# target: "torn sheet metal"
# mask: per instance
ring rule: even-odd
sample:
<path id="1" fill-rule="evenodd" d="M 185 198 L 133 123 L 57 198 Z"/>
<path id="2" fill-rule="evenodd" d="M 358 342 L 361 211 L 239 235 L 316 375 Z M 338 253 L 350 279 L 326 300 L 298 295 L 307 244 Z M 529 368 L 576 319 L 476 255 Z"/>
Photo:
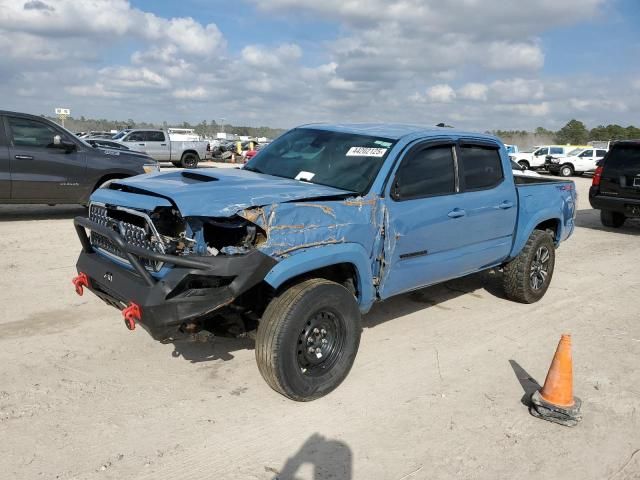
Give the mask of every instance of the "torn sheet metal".
<path id="1" fill-rule="evenodd" d="M 266 233 L 266 241 L 257 247 L 264 253 L 277 258 L 284 258 L 298 251 L 330 244 L 349 242 L 361 244 L 374 260 L 373 250 L 378 241 L 380 234 L 381 217 L 378 206 L 380 199 L 372 194 L 366 197 L 354 197 L 344 200 L 281 203 L 246 209 L 237 214 L 260 227 Z"/>

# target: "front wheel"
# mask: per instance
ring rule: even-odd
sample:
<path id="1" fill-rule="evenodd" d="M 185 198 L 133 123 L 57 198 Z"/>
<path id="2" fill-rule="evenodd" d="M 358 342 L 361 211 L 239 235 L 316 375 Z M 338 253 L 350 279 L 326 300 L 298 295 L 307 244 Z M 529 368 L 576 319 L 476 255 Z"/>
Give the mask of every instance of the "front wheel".
<path id="1" fill-rule="evenodd" d="M 323 279 L 310 279 L 290 287 L 270 302 L 260 322 L 257 333 L 255 354 L 260 373 L 271 388 L 294 401 L 309 401 L 322 397 L 338 387 L 348 374 L 353 364 L 359 345 L 361 332 L 360 313 L 355 297 L 342 285 Z"/>
<path id="2" fill-rule="evenodd" d="M 570 165 L 563 165 L 560 169 L 559 174 L 563 177 L 568 177 L 573 175 L 574 174 L 574 170 L 572 166 Z"/>
<path id="3" fill-rule="evenodd" d="M 525 169 L 528 170 L 530 169 L 530 165 L 529 162 L 522 160 L 518 162 L 519 165 Z"/>
<path id="4" fill-rule="evenodd" d="M 519 255 L 504 266 L 503 287 L 507 297 L 515 301 L 528 304 L 537 302 L 545 295 L 553 275 L 555 263 L 555 246 L 551 234 L 541 230 L 534 230 Z"/>

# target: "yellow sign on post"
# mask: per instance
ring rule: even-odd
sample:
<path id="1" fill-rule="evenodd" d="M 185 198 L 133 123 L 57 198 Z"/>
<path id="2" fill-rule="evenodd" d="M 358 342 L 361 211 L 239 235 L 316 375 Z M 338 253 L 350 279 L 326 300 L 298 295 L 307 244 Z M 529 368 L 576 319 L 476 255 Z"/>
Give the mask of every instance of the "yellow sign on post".
<path id="1" fill-rule="evenodd" d="M 238 141 L 236 145 L 236 150 L 237 154 L 241 154 L 242 152 L 242 145 L 240 141 Z"/>

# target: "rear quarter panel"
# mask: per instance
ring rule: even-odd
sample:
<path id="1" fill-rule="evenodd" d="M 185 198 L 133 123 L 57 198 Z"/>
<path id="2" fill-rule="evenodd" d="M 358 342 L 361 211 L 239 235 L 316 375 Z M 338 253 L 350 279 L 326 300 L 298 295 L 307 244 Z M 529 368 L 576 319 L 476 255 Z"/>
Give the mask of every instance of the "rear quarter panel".
<path id="1" fill-rule="evenodd" d="M 574 223 L 576 212 L 576 189 L 573 181 L 558 181 L 550 183 L 515 185 L 519 200 L 518 211 L 518 218 L 512 251 L 510 257 L 513 258 L 519 254 L 534 229 L 542 223 L 551 220 L 557 221 L 558 227 L 555 237 L 556 245 L 565 240 L 572 234 L 575 227 Z"/>

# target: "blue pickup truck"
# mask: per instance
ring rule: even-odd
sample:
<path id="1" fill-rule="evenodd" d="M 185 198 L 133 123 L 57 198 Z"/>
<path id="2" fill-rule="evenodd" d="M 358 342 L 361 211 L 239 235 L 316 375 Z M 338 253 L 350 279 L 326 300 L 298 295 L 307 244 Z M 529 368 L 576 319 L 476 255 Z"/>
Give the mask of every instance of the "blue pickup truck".
<path id="1" fill-rule="evenodd" d="M 86 287 L 106 302 L 121 310 L 128 329 L 140 324 L 157 340 L 170 341 L 202 331 L 210 332 L 231 318 L 239 319 L 247 332 L 255 331 L 257 364 L 263 377 L 274 390 L 296 401 L 309 401 L 329 393 L 345 379 L 354 361 L 361 336 L 361 316 L 378 300 L 491 268 L 500 272 L 507 298 L 530 304 L 543 298 L 553 275 L 556 247 L 574 231 L 576 192 L 572 181 L 541 177 L 514 176 L 505 146 L 494 136 L 437 128 L 378 124 L 330 125 L 322 124 L 297 127 L 278 138 L 241 169 L 176 170 L 115 181 L 92 193 L 88 217 L 75 218 L 75 225 L 82 247 L 74 283 L 80 295 Z"/>

